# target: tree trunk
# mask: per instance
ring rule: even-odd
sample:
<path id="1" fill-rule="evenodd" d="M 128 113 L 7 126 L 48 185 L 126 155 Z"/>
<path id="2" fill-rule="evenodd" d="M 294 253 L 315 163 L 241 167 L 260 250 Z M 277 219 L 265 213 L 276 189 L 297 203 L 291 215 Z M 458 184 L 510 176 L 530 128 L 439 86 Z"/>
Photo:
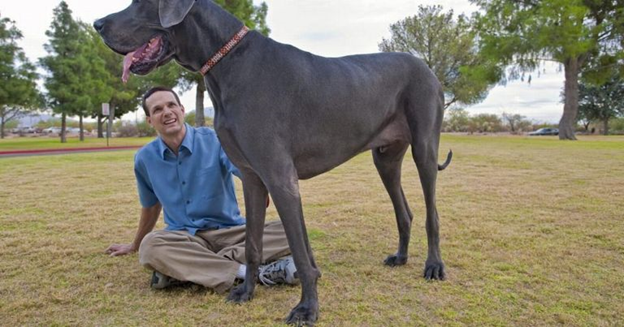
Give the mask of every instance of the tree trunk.
<path id="1" fill-rule="evenodd" d="M 0 139 L 4 139 L 5 135 L 5 122 L 4 117 L 1 117 L 0 122 Z"/>
<path id="2" fill-rule="evenodd" d="M 103 129 L 103 121 L 102 123 L 103 116 L 100 114 L 98 114 L 97 119 L 97 137 L 100 138 L 104 138 Z"/>
<path id="3" fill-rule="evenodd" d="M 609 120 L 610 119 L 606 118 L 604 119 L 603 120 L 603 135 L 608 135 L 608 130 L 609 128 L 608 124 Z"/>
<path id="4" fill-rule="evenodd" d="M 564 92 L 565 96 L 564 105 L 564 112 L 559 124 L 559 140 L 576 140 L 575 133 L 575 126 L 577 121 L 578 109 L 578 100 L 579 96 L 578 85 L 578 78 L 580 67 L 579 59 L 576 57 L 567 59 L 564 64 L 565 70 L 565 77 Z"/>
<path id="5" fill-rule="evenodd" d="M 203 79 L 199 79 L 201 80 L 197 83 L 196 93 L 196 97 L 195 126 L 197 127 L 201 127 L 205 126 L 204 107 L 204 96 L 206 89 Z"/>
<path id="6" fill-rule="evenodd" d="M 83 116 L 81 115 L 80 114 L 79 119 L 80 139 L 81 142 L 85 141 L 84 140 L 83 121 Z"/>
<path id="7" fill-rule="evenodd" d="M 62 120 L 61 131 L 60 135 L 61 143 L 65 143 L 67 142 L 66 137 L 66 114 L 64 113 L 62 113 Z"/>

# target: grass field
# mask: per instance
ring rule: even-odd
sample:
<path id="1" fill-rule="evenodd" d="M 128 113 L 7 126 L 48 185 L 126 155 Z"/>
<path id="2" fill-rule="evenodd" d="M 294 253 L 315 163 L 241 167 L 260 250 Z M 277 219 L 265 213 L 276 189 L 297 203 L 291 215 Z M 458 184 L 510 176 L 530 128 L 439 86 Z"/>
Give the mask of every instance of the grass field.
<path id="1" fill-rule="evenodd" d="M 324 275 L 319 281 L 320 318 L 317 326 L 458 326 L 462 325 L 483 326 L 622 326 L 624 316 L 624 137 L 582 137 L 576 142 L 564 142 L 551 138 L 443 135 L 441 154 L 452 148 L 455 154 L 452 165 L 438 177 L 438 209 L 441 219 L 441 246 L 449 277 L 444 282 L 428 282 L 421 278 L 426 252 L 422 194 L 415 167 L 409 156 L 404 163 L 404 189 L 415 215 L 408 265 L 391 269 L 382 265 L 385 256 L 395 251 L 398 237 L 391 205 L 367 152 L 326 174 L 300 183 L 306 219 L 317 261 Z M 150 274 L 140 266 L 136 255 L 114 258 L 102 254 L 110 243 L 130 242 L 134 236 L 139 208 L 132 169 L 133 151 L 0 159 L 0 325 L 85 326 L 193 326 L 279 326 L 300 297 L 300 287 L 258 287 L 253 301 L 243 305 L 226 304 L 225 297 L 200 287 L 189 287 L 154 292 L 148 287 Z M 276 218 L 275 208 L 271 205 L 268 219 Z"/>
<path id="2" fill-rule="evenodd" d="M 85 140 L 81 142 L 77 137 L 67 137 L 67 143 L 60 143 L 60 138 L 56 137 L 23 137 L 21 138 L 12 138 L 0 139 L 0 151 L 23 150 L 46 149 L 93 147 L 107 147 L 107 142 L 106 138 L 101 139 L 95 138 L 85 138 Z M 109 146 L 127 146 L 142 145 L 154 138 L 111 138 L 107 141 Z"/>

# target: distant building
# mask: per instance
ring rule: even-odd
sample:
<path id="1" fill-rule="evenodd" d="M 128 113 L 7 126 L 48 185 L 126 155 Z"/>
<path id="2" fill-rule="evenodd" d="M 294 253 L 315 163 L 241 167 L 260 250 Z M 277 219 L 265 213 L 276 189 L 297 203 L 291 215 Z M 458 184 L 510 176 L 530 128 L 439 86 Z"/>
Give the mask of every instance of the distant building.
<path id="1" fill-rule="evenodd" d="M 33 115 L 29 115 L 18 119 L 18 127 L 21 128 L 35 127 L 40 121 L 47 121 L 53 118 L 51 115 L 45 114 L 35 114 Z"/>

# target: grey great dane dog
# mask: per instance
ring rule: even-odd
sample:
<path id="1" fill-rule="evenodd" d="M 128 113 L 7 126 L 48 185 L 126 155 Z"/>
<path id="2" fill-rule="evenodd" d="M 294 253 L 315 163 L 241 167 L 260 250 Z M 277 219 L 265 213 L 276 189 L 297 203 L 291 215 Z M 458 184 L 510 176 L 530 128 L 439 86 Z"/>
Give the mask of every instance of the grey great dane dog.
<path id="1" fill-rule="evenodd" d="M 437 163 L 441 124 L 443 117 L 443 95 L 440 83 L 423 61 L 404 53 L 358 55 L 339 58 L 324 58 L 275 41 L 254 31 L 246 32 L 241 22 L 210 0 L 134 0 L 126 9 L 98 20 L 93 24 L 109 47 L 126 58 L 124 62 L 124 80 L 130 72 L 143 75 L 173 59 L 188 70 L 199 71 L 207 60 L 212 59 L 205 80 L 215 111 L 215 129 L 228 156 L 241 171 L 247 221 L 246 249 L 247 269 L 245 282 L 232 290 L 228 299 L 237 303 L 252 299 L 261 258 L 263 225 L 265 220 L 265 200 L 269 192 L 284 226 L 302 286 L 302 299 L 288 316 L 287 323 L 314 324 L 318 315 L 317 280 L 321 274 L 313 257 L 304 222 L 298 180 L 307 179 L 328 171 L 364 151 L 372 149 L 374 162 L 393 204 L 399 232 L 398 251 L 384 260 L 387 266 L 403 265 L 407 262 L 412 216 L 400 183 L 402 158 L 410 145 L 419 174 L 426 204 L 426 227 L 429 248 L 423 276 L 428 279 L 444 279 L 445 273 L 439 245 L 439 227 L 435 196 L 437 173 L 450 163 L 452 151 L 442 166 Z"/>

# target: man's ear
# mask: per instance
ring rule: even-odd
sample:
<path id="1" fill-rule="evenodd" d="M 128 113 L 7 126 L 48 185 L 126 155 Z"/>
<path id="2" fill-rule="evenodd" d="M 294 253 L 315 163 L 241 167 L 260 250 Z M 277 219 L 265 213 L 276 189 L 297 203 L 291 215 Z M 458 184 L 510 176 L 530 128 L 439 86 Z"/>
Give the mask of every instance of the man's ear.
<path id="1" fill-rule="evenodd" d="M 151 116 L 146 116 L 146 118 L 145 118 L 147 123 L 151 126 L 153 127 L 152 123 Z"/>
<path id="2" fill-rule="evenodd" d="M 181 107 L 181 111 L 184 115 L 185 112 L 185 110 L 184 106 L 179 106 Z"/>
<path id="3" fill-rule="evenodd" d="M 159 14 L 161 25 L 166 28 L 174 26 L 182 22 L 196 1 L 197 0 L 159 0 Z"/>

